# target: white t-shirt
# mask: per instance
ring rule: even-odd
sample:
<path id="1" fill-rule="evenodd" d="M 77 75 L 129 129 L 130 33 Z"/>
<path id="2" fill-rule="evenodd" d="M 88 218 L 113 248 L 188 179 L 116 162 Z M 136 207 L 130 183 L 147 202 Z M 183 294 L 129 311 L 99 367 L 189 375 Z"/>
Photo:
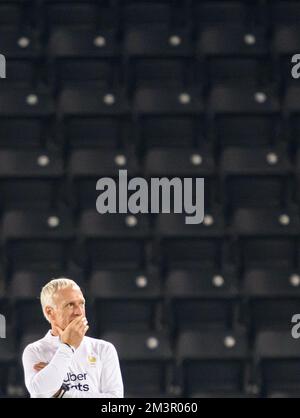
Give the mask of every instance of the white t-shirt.
<path id="1" fill-rule="evenodd" d="M 58 336 L 53 336 L 50 331 L 41 339 L 28 345 L 24 350 L 22 358 L 24 370 L 26 386 L 32 398 L 50 398 L 58 391 L 63 383 L 69 385 L 69 389 L 63 397 L 76 398 L 123 398 L 124 395 L 122 378 L 119 363 L 118 356 L 115 347 L 110 343 L 106 341 L 85 336 L 80 345 L 74 352 L 71 348 L 66 345 L 61 343 Z M 38 372 L 34 370 L 34 365 L 40 362 L 49 363 L 45 368 Z"/>

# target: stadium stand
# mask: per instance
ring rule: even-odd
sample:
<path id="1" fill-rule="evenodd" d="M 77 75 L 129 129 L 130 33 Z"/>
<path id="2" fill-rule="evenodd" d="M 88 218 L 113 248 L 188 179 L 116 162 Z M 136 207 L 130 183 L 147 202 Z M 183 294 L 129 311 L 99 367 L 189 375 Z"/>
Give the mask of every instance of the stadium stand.
<path id="1" fill-rule="evenodd" d="M 41 287 L 52 277 L 68 276 L 80 283 L 88 303 L 89 335 L 108 340 L 117 347 L 124 380 L 125 397 L 300 397 L 300 347 L 292 332 L 292 316 L 300 312 L 300 193 L 300 81 L 291 76 L 291 56 L 300 52 L 300 2 L 285 0 L 0 0 L 0 51 L 7 59 L 7 79 L 0 79 L 0 314 L 5 315 L 7 339 L 0 338 L 0 397 L 27 397 L 20 358 L 23 347 L 44 335 L 48 327 L 40 309 L 39 294 Z M 128 170 L 128 177 L 205 178 L 205 212 L 202 224 L 186 225 L 181 214 L 100 214 L 96 212 L 97 179 L 109 176 L 117 182 L 119 169 Z"/>

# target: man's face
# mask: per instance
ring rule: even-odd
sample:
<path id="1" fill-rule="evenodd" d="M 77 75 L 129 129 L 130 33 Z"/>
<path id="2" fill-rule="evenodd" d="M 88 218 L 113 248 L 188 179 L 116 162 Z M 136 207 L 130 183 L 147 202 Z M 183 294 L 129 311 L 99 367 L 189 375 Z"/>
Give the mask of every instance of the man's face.
<path id="1" fill-rule="evenodd" d="M 69 323 L 77 317 L 81 315 L 85 316 L 85 300 L 82 293 L 80 289 L 76 288 L 69 287 L 69 288 L 62 289 L 56 292 L 53 297 L 53 300 L 55 304 L 54 308 L 52 308 L 52 313 L 50 319 L 51 324 L 57 325 L 59 327 L 63 330 L 67 327 Z"/>

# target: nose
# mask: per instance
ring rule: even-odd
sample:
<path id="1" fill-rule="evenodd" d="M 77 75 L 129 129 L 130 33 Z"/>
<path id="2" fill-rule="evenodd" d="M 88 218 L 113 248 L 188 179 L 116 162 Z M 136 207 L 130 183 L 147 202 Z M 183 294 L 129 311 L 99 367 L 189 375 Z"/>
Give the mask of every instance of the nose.
<path id="1" fill-rule="evenodd" d="M 75 304 L 74 309 L 73 313 L 77 316 L 81 316 L 80 315 L 84 314 L 84 308 L 80 305 L 76 305 Z"/>

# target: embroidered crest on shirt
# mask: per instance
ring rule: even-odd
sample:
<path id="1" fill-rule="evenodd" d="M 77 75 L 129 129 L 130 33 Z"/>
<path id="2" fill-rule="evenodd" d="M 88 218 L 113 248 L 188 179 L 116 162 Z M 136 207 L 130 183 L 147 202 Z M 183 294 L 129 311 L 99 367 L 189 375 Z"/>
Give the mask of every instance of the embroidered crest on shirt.
<path id="1" fill-rule="evenodd" d="M 97 361 L 95 356 L 93 355 L 89 355 L 88 357 L 88 361 L 90 365 L 95 366 L 96 366 L 96 361 Z"/>

